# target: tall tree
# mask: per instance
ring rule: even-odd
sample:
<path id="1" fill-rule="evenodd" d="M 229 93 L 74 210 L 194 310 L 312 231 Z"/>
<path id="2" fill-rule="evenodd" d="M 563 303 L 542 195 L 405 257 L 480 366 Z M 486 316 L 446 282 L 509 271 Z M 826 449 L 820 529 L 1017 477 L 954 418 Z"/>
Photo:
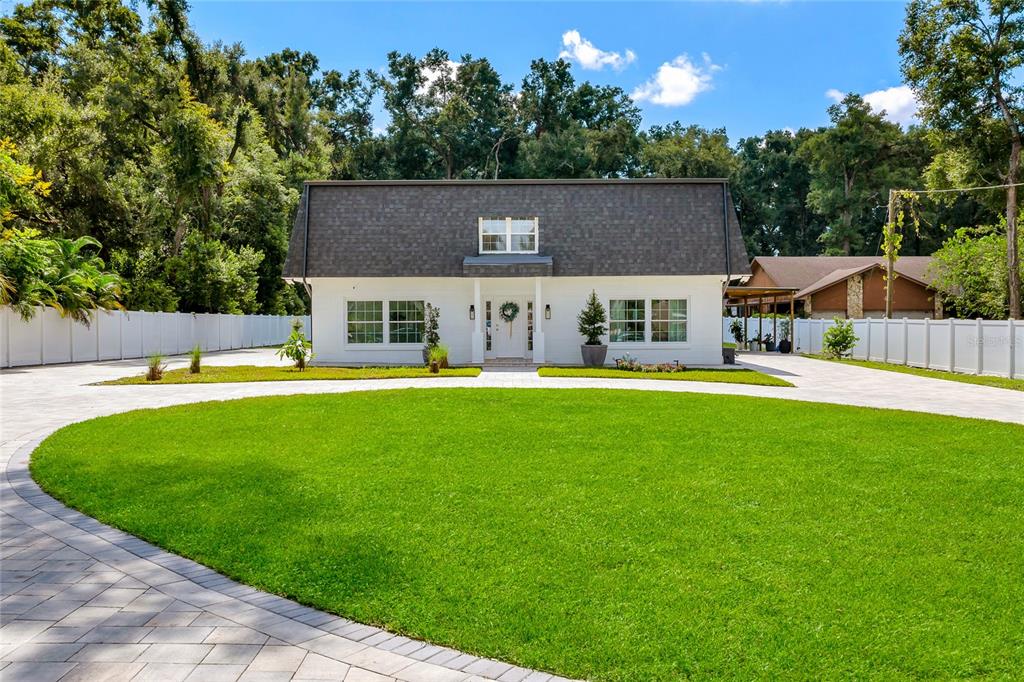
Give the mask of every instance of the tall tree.
<path id="1" fill-rule="evenodd" d="M 806 160 L 797 153 L 800 145 L 814 134 L 812 130 L 802 129 L 795 133 L 785 130 L 769 131 L 762 137 L 753 137 L 741 139 L 737 149 L 738 163 L 733 177 L 732 190 L 748 252 L 752 255 L 817 255 L 821 249 L 820 238 L 825 228 L 824 219 L 807 205 L 807 200 L 810 190 L 810 169 Z"/>
<path id="2" fill-rule="evenodd" d="M 1017 183 L 1020 178 L 1024 120 L 1024 0 L 912 0 L 907 8 L 905 27 L 899 39 L 903 73 L 922 103 L 920 115 L 926 123 L 948 134 L 955 145 L 971 150 L 988 143 L 987 135 L 994 135 L 1003 142 L 1008 158 L 1002 180 L 1007 185 L 1005 206 L 1009 312 L 1012 318 L 1021 318 L 1019 251 L 1017 233 L 1019 212 Z"/>
<path id="3" fill-rule="evenodd" d="M 881 221 L 873 209 L 884 202 L 889 188 L 903 185 L 906 181 L 898 151 L 902 133 L 899 126 L 886 120 L 882 112 L 874 112 L 860 96 L 850 93 L 840 103 L 830 106 L 828 111 L 832 126 L 821 130 L 809 138 L 800 148 L 800 154 L 808 163 L 811 170 L 811 183 L 807 205 L 828 219 L 828 228 L 821 237 L 827 253 L 848 255 L 865 250 L 874 251 L 867 243 L 869 235 L 880 234 Z"/>

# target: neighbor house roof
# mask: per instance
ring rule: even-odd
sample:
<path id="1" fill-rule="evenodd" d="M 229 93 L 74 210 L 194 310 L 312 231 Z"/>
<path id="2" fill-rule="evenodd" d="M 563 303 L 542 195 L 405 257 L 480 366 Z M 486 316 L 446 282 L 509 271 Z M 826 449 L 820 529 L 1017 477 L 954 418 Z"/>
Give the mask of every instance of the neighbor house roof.
<path id="1" fill-rule="evenodd" d="M 766 257 L 758 256 L 753 261 L 758 264 L 777 286 L 800 287 L 796 297 L 800 298 L 876 266 L 884 267 L 885 259 L 881 256 L 821 256 L 799 257 Z M 926 286 L 928 281 L 927 269 L 932 260 L 931 256 L 903 256 L 896 261 L 895 270 L 898 274 Z"/>
<path id="2" fill-rule="evenodd" d="M 723 179 L 633 179 L 623 180 L 380 181 L 309 182 L 297 213 L 284 272 L 286 278 L 405 276 L 429 277 L 526 275 L 587 276 L 695 275 L 727 273 L 726 242 L 732 274 L 750 272 L 735 210 Z M 481 217 L 538 217 L 540 259 L 512 263 L 498 262 L 499 257 L 478 255 L 478 221 Z M 307 232 L 306 200 L 310 209 Z M 489 267 L 492 257 L 500 267 Z"/>

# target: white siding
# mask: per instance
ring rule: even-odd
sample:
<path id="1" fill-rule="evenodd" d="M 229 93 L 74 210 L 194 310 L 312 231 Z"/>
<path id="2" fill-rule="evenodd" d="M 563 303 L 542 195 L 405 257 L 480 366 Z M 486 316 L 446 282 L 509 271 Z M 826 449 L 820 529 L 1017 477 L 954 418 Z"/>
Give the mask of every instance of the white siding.
<path id="1" fill-rule="evenodd" d="M 345 311 L 349 300 L 423 300 L 440 308 L 440 338 L 450 351 L 450 360 L 455 364 L 471 364 L 474 325 L 481 322 L 484 314 L 482 302 L 488 299 L 499 301 L 506 297 L 534 300 L 537 278 L 479 278 L 482 304 L 476 309 L 476 322 L 469 320 L 469 307 L 474 304 L 474 278 L 312 278 L 313 336 L 315 362 L 326 364 L 420 364 L 422 360 L 420 346 L 348 345 L 345 339 Z M 609 299 L 641 298 L 647 300 L 647 314 L 650 315 L 650 298 L 688 299 L 687 343 L 656 343 L 612 344 L 609 349 L 607 364 L 627 352 L 645 362 L 678 362 L 690 365 L 718 365 L 722 364 L 721 343 L 722 276 L 707 276 L 639 277 L 594 277 L 540 278 L 542 299 L 535 313 L 542 328 L 546 363 L 563 365 L 581 364 L 580 345 L 584 340 L 578 333 L 576 318 L 591 290 L 595 290 L 607 310 Z M 545 305 L 551 305 L 551 320 L 543 319 Z"/>

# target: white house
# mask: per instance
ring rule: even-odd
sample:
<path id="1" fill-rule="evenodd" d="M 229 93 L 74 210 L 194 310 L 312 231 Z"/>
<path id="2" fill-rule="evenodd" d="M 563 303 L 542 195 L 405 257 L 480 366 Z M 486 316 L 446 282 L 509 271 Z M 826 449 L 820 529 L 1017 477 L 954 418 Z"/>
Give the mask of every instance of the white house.
<path id="1" fill-rule="evenodd" d="M 312 296 L 312 337 L 317 364 L 421 364 L 426 303 L 440 309 L 440 340 L 449 347 L 452 364 L 481 364 L 493 359 L 517 359 L 559 365 L 581 364 L 577 316 L 593 290 L 609 312 L 608 363 L 628 352 L 642 361 L 711 365 L 722 364 L 722 286 L 729 276 L 749 272 L 748 261 L 726 181 L 715 179 L 634 179 L 626 180 L 374 181 L 308 182 L 295 220 L 284 277 L 306 285 Z"/>

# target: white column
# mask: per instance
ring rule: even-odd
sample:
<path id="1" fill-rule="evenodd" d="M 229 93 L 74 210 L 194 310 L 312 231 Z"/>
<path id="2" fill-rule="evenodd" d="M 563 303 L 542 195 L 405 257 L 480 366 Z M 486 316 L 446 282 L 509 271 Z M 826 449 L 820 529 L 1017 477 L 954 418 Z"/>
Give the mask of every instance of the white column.
<path id="1" fill-rule="evenodd" d="M 543 331 L 544 309 L 545 311 L 542 290 L 542 277 L 535 277 L 535 284 L 534 308 L 533 323 L 533 363 L 545 363 L 545 339 Z"/>
<path id="2" fill-rule="evenodd" d="M 482 364 L 484 361 L 484 342 L 483 323 L 484 313 L 481 301 L 481 287 L 479 278 L 474 278 L 473 283 L 473 304 L 476 318 L 473 322 L 472 343 L 471 362 L 474 364 Z"/>

